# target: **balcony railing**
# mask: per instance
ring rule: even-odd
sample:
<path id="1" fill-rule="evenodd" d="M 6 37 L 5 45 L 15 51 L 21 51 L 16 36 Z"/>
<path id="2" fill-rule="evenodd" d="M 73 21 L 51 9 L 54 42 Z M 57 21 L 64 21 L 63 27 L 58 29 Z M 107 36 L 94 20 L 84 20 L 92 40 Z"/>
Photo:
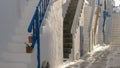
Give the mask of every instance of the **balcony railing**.
<path id="1" fill-rule="evenodd" d="M 40 0 L 37 6 L 31 21 L 28 28 L 28 32 L 31 33 L 32 33 L 32 39 L 33 39 L 31 47 L 34 48 L 37 43 L 37 60 L 38 64 L 37 68 L 40 68 L 40 29 L 43 22 L 44 16 L 45 18 L 46 11 L 50 2 L 50 0 Z"/>

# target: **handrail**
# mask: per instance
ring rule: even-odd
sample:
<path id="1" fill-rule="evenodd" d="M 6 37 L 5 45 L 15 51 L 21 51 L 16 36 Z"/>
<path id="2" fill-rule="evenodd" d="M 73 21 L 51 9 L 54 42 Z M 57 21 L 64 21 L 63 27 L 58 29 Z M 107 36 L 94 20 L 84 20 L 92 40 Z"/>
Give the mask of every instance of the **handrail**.
<path id="1" fill-rule="evenodd" d="M 36 43 L 37 45 L 37 61 L 38 63 L 37 68 L 41 68 L 40 65 L 40 29 L 43 22 L 44 16 L 45 18 L 46 11 L 48 7 L 50 0 L 40 0 L 36 8 L 33 16 L 28 28 L 28 32 L 31 33 L 32 33 L 33 39 L 31 47 L 34 48 L 35 46 Z"/>

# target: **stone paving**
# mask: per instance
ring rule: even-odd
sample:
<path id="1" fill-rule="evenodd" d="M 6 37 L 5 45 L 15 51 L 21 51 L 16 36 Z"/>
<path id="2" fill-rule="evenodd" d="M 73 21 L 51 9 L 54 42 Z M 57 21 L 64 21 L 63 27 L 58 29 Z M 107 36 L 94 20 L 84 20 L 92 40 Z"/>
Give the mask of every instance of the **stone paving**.
<path id="1" fill-rule="evenodd" d="M 108 55 L 108 59 L 106 68 L 120 68 L 120 46 L 115 46 L 111 48 L 111 54 Z"/>
<path id="2" fill-rule="evenodd" d="M 88 60 L 84 61 L 86 62 L 82 64 L 80 64 L 80 68 L 106 68 L 107 57 L 110 53 L 109 49 L 109 48 L 102 51 L 98 51 L 94 53 L 92 57 Z M 87 64 L 86 65 L 86 63 L 87 63 Z"/>
<path id="3" fill-rule="evenodd" d="M 120 46 L 115 47 L 114 45 L 114 47 L 110 47 L 106 49 L 101 50 L 103 51 L 99 50 L 101 51 L 96 51 L 95 53 L 91 55 L 92 54 L 89 54 L 82 58 L 83 61 L 84 59 L 84 62 L 80 63 L 79 62 L 73 65 L 71 65 L 68 67 L 66 68 L 120 68 Z"/>
<path id="4" fill-rule="evenodd" d="M 107 57 L 110 53 L 110 49 L 108 48 L 106 49 L 102 49 L 104 50 L 97 51 L 92 54 L 89 54 L 85 56 L 82 58 L 81 59 L 85 61 L 81 63 L 78 63 L 74 65 L 69 66 L 68 68 L 106 68 L 107 63 L 106 65 L 107 61 Z"/>

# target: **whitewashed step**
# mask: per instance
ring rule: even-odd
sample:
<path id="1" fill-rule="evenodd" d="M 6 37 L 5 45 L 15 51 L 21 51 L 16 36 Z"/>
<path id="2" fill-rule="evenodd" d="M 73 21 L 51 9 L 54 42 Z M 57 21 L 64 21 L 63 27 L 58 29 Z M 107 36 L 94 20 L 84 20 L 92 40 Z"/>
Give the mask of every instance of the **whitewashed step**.
<path id="1" fill-rule="evenodd" d="M 113 30 L 111 31 L 120 31 L 120 28 L 119 27 L 115 28 L 113 26 Z"/>
<path id="2" fill-rule="evenodd" d="M 28 28 L 28 24 L 29 26 L 30 22 L 21 22 L 23 23 L 18 23 L 18 26 Z M 28 21 L 26 20 L 25 20 L 23 21 Z"/>
<path id="3" fill-rule="evenodd" d="M 120 46 L 120 43 L 115 42 L 117 43 L 113 42 L 111 42 L 112 45 L 116 45 Z"/>
<path id="4" fill-rule="evenodd" d="M 120 36 L 112 36 L 112 39 L 120 40 Z"/>
<path id="5" fill-rule="evenodd" d="M 11 62 L 16 62 L 27 63 L 31 62 L 31 54 L 23 53 L 13 53 L 5 52 L 1 55 L 3 60 Z"/>
<path id="6" fill-rule="evenodd" d="M 118 31 L 113 32 L 112 30 L 112 35 L 119 35 L 120 33 L 120 31 L 116 32 Z"/>
<path id="7" fill-rule="evenodd" d="M 120 44 L 120 40 L 114 39 L 112 39 L 112 42 L 119 42 Z"/>
<path id="8" fill-rule="evenodd" d="M 114 34 L 115 35 L 112 34 L 113 39 L 114 37 L 117 38 L 115 37 L 120 37 L 119 35 L 120 35 L 120 34 Z"/>
<path id="9" fill-rule="evenodd" d="M 120 33 L 120 32 L 115 32 L 111 34 L 115 36 L 116 35 L 117 37 Z"/>
<path id="10" fill-rule="evenodd" d="M 113 32 L 112 30 L 113 34 L 112 32 L 113 36 L 115 34 L 119 35 L 120 31 L 117 31 Z"/>
<path id="11" fill-rule="evenodd" d="M 120 25 L 120 24 L 115 24 L 111 27 L 115 28 L 120 29 L 120 28 L 118 28 Z"/>
<path id="12" fill-rule="evenodd" d="M 28 36 L 24 35 L 23 36 L 19 35 L 16 35 L 12 37 L 12 41 L 16 42 L 20 42 L 23 43 L 27 41 L 28 41 Z"/>
<path id="13" fill-rule="evenodd" d="M 120 37 L 120 34 L 115 34 L 113 35 L 112 33 L 112 37 Z"/>
<path id="14" fill-rule="evenodd" d="M 115 31 L 116 30 L 112 31 L 113 33 L 111 34 L 115 34 L 119 35 L 120 33 L 120 29 L 118 32 L 117 30 Z"/>
<path id="15" fill-rule="evenodd" d="M 5 62 L 7 63 L 3 62 L 0 62 L 0 68 L 28 68 L 27 64 L 21 63 L 9 63 Z"/>
<path id="16" fill-rule="evenodd" d="M 11 52 L 12 53 L 25 53 L 26 52 L 26 48 L 25 50 L 26 47 L 26 44 L 22 43 L 17 44 L 19 43 L 8 43 L 7 51 Z"/>
<path id="17" fill-rule="evenodd" d="M 114 32 L 113 34 L 112 32 L 112 36 L 119 36 L 120 35 L 120 31 L 119 33 Z"/>
<path id="18" fill-rule="evenodd" d="M 120 33 L 120 30 L 113 29 L 115 30 L 111 31 L 114 33 Z"/>
<path id="19" fill-rule="evenodd" d="M 16 28 L 15 31 L 16 34 L 23 34 L 24 35 L 28 34 L 27 29 L 28 28 Z"/>

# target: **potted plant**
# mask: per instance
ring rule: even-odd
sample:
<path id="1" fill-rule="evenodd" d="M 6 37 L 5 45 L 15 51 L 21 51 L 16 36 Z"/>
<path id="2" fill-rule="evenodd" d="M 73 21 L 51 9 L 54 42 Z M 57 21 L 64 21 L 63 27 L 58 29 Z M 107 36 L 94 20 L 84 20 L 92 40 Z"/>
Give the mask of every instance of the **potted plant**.
<path id="1" fill-rule="evenodd" d="M 28 43 L 24 43 L 26 44 L 26 53 L 32 53 L 33 49 Z"/>

